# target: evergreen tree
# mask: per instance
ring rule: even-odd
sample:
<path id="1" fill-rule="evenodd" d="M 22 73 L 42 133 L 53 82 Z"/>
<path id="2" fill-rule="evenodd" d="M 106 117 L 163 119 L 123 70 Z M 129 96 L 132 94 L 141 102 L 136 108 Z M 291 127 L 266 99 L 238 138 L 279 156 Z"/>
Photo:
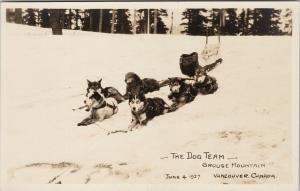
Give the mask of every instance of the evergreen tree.
<path id="1" fill-rule="evenodd" d="M 253 21 L 253 25 L 251 29 L 253 35 L 276 35 L 280 34 L 279 25 L 280 24 L 279 20 L 280 10 L 270 9 L 254 9 Z"/>
<path id="2" fill-rule="evenodd" d="M 151 9 L 150 12 L 150 24 L 151 28 L 150 29 L 150 33 L 154 33 L 154 30 L 156 30 L 156 33 L 159 34 L 166 34 L 168 31 L 169 30 L 163 21 L 162 17 L 167 17 L 168 15 L 167 10 L 165 9 L 156 9 L 158 10 Z M 156 20 L 156 24 L 155 21 L 155 19 Z M 153 25 L 157 24 L 156 25 L 156 26 Z M 155 13 L 156 10 L 156 14 Z M 156 15 L 156 19 L 155 18 Z"/>
<path id="3" fill-rule="evenodd" d="M 37 17 L 36 16 L 35 12 L 38 10 L 34 9 L 28 8 L 30 9 L 27 9 L 25 10 L 24 23 L 31 26 L 36 26 L 37 23 L 36 22 Z"/>
<path id="4" fill-rule="evenodd" d="M 13 9 L 7 8 L 6 11 L 6 22 L 10 22 L 8 23 L 14 22 L 15 18 L 15 14 Z"/>
<path id="5" fill-rule="evenodd" d="M 271 23 L 270 32 L 269 34 L 272 35 L 279 35 L 283 32 L 280 29 L 279 25 L 281 24 L 280 19 L 281 10 L 279 9 L 272 9 Z"/>
<path id="6" fill-rule="evenodd" d="M 111 32 L 111 27 L 112 21 L 111 23 L 112 17 L 112 11 L 109 9 L 103 9 L 102 12 L 103 16 L 103 20 L 102 23 L 103 21 L 102 25 L 103 24 L 102 28 L 102 32 L 109 33 Z"/>
<path id="7" fill-rule="evenodd" d="M 89 24 L 89 29 L 90 31 L 99 32 L 99 19 L 100 13 L 99 15 L 100 11 L 97 9 L 89 9 L 88 11 L 90 16 L 89 21 L 90 21 Z"/>
<path id="8" fill-rule="evenodd" d="M 85 31 L 89 31 L 90 29 L 90 21 L 91 17 L 90 14 L 90 10 L 84 9 L 86 10 L 82 10 L 81 25 L 81 30 Z"/>
<path id="9" fill-rule="evenodd" d="M 182 13 L 183 17 L 182 20 L 186 20 L 186 22 L 179 24 L 184 26 L 184 30 L 180 32 L 183 33 L 190 35 L 206 35 L 207 33 L 207 24 L 208 20 L 206 16 L 202 14 L 207 13 L 207 10 L 205 9 L 187 9 Z"/>
<path id="10" fill-rule="evenodd" d="M 137 23 L 136 29 L 136 33 L 138 34 L 142 34 L 147 33 L 147 27 L 148 21 L 147 23 L 148 17 L 147 18 L 148 12 L 148 10 L 146 9 L 139 9 L 138 11 L 137 9 L 136 16 L 136 25 Z"/>
<path id="11" fill-rule="evenodd" d="M 64 25 L 64 20 L 63 22 L 64 18 L 63 20 L 65 10 L 61 9 L 51 9 L 49 10 L 50 14 L 50 22 L 52 30 L 52 34 L 55 35 L 62 35 L 62 29 Z"/>
<path id="12" fill-rule="evenodd" d="M 80 28 L 80 23 L 81 19 L 80 10 L 79 9 L 75 9 L 74 12 L 74 22 L 75 20 L 73 29 L 75 30 L 79 30 Z"/>
<path id="13" fill-rule="evenodd" d="M 128 9 L 117 9 L 116 12 L 115 32 L 118 33 L 127 34 L 131 34 L 132 29 L 132 25 L 130 20 L 129 19 L 130 16 L 129 11 Z"/>
<path id="14" fill-rule="evenodd" d="M 227 15 L 228 15 L 225 20 L 225 25 L 222 29 L 222 34 L 229 35 L 234 35 L 238 34 L 239 30 L 238 19 L 236 11 L 236 9 L 226 9 Z"/>
<path id="15" fill-rule="evenodd" d="M 41 17 L 40 26 L 44 28 L 50 28 L 50 17 L 49 10 L 47 9 L 43 9 L 40 11 Z"/>
<path id="16" fill-rule="evenodd" d="M 36 16 L 36 20 L 37 26 L 39 26 L 40 28 L 41 24 L 41 14 L 40 10 L 37 9 L 36 13 L 35 11 Z"/>
<path id="17" fill-rule="evenodd" d="M 247 14 L 246 9 L 242 9 L 241 12 L 238 17 L 238 22 L 239 34 L 242 35 L 247 35 L 248 27 L 248 23 L 246 15 Z"/>
<path id="18" fill-rule="evenodd" d="M 220 20 L 219 15 L 220 9 L 211 9 L 213 10 L 209 10 L 208 22 L 209 22 L 207 29 L 208 27 L 208 35 L 211 36 L 218 34 L 219 34 L 220 30 Z"/>
<path id="19" fill-rule="evenodd" d="M 62 28 L 67 29 L 72 29 L 73 25 L 73 24 L 75 17 L 74 13 L 72 9 L 66 9 L 64 12 L 64 19 L 65 17 L 64 22 L 64 27 Z"/>

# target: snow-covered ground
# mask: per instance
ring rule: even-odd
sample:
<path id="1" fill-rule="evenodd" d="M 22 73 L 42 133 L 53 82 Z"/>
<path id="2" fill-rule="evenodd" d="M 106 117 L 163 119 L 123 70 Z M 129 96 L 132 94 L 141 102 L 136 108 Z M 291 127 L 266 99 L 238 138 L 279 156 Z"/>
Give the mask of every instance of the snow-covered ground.
<path id="1" fill-rule="evenodd" d="M 191 103 L 174 112 L 155 118 L 144 128 L 125 134 L 120 133 L 107 136 L 107 131 L 126 129 L 131 119 L 130 110 L 126 101 L 119 105 L 119 113 L 106 121 L 85 127 L 75 126 L 88 114 L 84 111 L 72 111 L 72 109 L 82 105 L 87 85 L 86 79 L 95 80 L 102 78 L 103 86 L 112 86 L 125 93 L 124 75 L 131 70 L 143 77 L 151 77 L 159 80 L 174 76 L 182 76 L 179 67 L 179 58 L 182 53 L 189 53 L 203 50 L 205 37 L 157 35 L 116 35 L 74 31 L 64 31 L 64 36 L 52 36 L 51 30 L 6 23 L 4 33 L 3 62 L 1 66 L 2 110 L 2 139 L 4 160 L 2 169 L 7 177 L 7 183 L 64 183 L 202 183 L 290 183 L 292 166 L 291 157 L 291 84 L 292 76 L 291 57 L 292 41 L 291 37 L 221 37 L 221 52 L 224 62 L 209 74 L 217 78 L 220 89 L 213 95 L 199 96 Z M 172 160 L 170 152 L 185 153 L 189 151 L 195 153 L 211 152 L 226 155 L 224 160 L 210 160 L 206 159 L 192 160 Z M 267 168 L 233 168 L 223 169 L 202 167 L 203 162 L 218 164 L 223 163 L 265 163 Z M 244 173 L 275 174 L 277 178 L 262 178 L 234 179 L 214 178 L 213 173 Z M 165 173 L 176 175 L 200 174 L 202 178 L 195 180 L 165 180 Z M 160 96 L 166 100 L 170 90 L 166 87 L 150 96 Z"/>

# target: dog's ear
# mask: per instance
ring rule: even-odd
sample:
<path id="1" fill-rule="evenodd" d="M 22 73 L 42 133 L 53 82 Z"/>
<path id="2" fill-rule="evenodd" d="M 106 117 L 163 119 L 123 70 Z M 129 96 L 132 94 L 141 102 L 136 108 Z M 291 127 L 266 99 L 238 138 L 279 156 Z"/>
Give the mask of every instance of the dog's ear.
<path id="1" fill-rule="evenodd" d="M 145 97 L 144 90 L 141 88 L 139 91 L 138 96 L 140 100 L 144 101 L 146 98 Z"/>
<path id="2" fill-rule="evenodd" d="M 92 82 L 87 79 L 87 80 L 88 85 L 92 84 L 90 83 Z"/>
<path id="3" fill-rule="evenodd" d="M 101 86 L 102 78 L 100 78 L 100 81 L 99 79 L 98 84 L 100 84 Z"/>
<path id="4" fill-rule="evenodd" d="M 127 94 L 129 99 L 129 103 L 131 101 L 133 97 L 132 94 L 133 93 L 128 92 Z"/>

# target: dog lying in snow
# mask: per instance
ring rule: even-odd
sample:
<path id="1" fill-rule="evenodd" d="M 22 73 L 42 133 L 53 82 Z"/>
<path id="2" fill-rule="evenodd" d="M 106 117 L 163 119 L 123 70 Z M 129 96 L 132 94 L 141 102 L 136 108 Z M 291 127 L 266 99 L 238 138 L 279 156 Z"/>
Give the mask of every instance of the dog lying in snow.
<path id="1" fill-rule="evenodd" d="M 92 124 L 98 121 L 102 121 L 110 117 L 118 112 L 118 105 L 117 101 L 113 98 L 109 98 L 105 99 L 101 96 L 101 94 L 96 91 L 89 91 L 91 92 L 87 93 L 87 97 L 84 101 L 84 103 L 86 107 L 86 111 L 91 111 L 91 112 L 90 116 L 85 119 L 81 122 L 76 125 L 80 126 L 84 126 Z"/>
<path id="2" fill-rule="evenodd" d="M 101 78 L 99 81 L 96 81 L 92 82 L 88 80 L 87 79 L 88 85 L 86 96 L 91 91 L 97 91 L 102 94 L 103 94 L 105 98 L 113 98 L 119 103 L 125 100 L 123 96 L 121 94 L 117 89 L 113 87 L 109 87 L 103 88 L 101 84 L 102 80 Z"/>
<path id="3" fill-rule="evenodd" d="M 146 125 L 148 121 L 152 119 L 157 116 L 161 115 L 168 112 L 169 111 L 169 107 L 166 102 L 162 99 L 157 97 L 153 98 L 146 98 L 143 92 L 139 92 L 139 93 L 134 95 L 130 93 L 129 100 L 129 104 L 131 111 L 132 115 L 132 119 L 131 123 L 128 128 L 128 130 L 132 131 L 133 129 L 138 127 L 140 125 Z"/>
<path id="4" fill-rule="evenodd" d="M 218 87 L 217 81 L 214 77 L 207 75 L 205 75 L 198 78 L 198 81 L 194 83 L 194 87 L 197 89 L 198 93 L 205 95 L 210 94 L 212 94 L 217 91 Z"/>
<path id="5" fill-rule="evenodd" d="M 168 96 L 169 99 L 172 100 L 173 104 L 171 106 L 171 111 L 173 111 L 186 104 L 193 101 L 197 95 L 197 93 L 198 93 L 196 89 L 193 85 L 195 82 L 194 80 L 188 80 L 183 78 L 175 77 L 173 78 L 169 78 L 169 84 L 170 92 L 171 92 Z"/>
<path id="6" fill-rule="evenodd" d="M 154 79 L 150 78 L 146 78 L 142 79 L 136 74 L 132 72 L 130 72 L 125 75 L 125 82 L 127 86 L 126 87 L 126 92 L 124 96 L 125 99 L 129 99 L 130 95 L 136 95 L 140 93 L 138 92 L 143 92 L 144 94 L 148 94 L 147 93 L 160 90 L 160 82 Z"/>

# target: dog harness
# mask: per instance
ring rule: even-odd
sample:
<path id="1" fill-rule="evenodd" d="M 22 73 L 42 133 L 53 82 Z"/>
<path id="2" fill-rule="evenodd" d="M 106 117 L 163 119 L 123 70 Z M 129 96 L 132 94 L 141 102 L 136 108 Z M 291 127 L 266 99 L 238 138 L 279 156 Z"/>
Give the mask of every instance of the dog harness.
<path id="1" fill-rule="evenodd" d="M 107 106 L 108 107 L 112 108 L 114 112 L 116 108 L 116 106 L 114 105 L 108 104 L 104 99 L 96 106 L 92 108 L 95 109 L 95 110 L 103 108 Z"/>

